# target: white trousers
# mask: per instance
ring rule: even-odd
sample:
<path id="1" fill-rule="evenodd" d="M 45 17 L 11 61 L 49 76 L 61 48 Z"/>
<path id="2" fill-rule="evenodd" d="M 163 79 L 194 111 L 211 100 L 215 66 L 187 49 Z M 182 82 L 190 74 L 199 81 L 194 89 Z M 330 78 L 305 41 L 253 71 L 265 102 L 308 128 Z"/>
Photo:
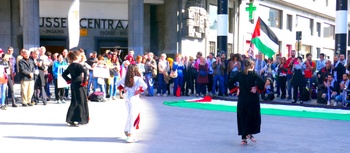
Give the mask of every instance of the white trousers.
<path id="1" fill-rule="evenodd" d="M 127 118 L 125 127 L 124 131 L 127 132 L 129 133 L 127 134 L 133 134 L 133 133 L 136 129 L 138 125 L 140 120 L 139 119 L 141 118 L 138 118 L 140 114 L 139 109 L 139 103 L 140 99 L 138 94 L 137 96 L 127 97 L 125 103 L 127 111 Z"/>

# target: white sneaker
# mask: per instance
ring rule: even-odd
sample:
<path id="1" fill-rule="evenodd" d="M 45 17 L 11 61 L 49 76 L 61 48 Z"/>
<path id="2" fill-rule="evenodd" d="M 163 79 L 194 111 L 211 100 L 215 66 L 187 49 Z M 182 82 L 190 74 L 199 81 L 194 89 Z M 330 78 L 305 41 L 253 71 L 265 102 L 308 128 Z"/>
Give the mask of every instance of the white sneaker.
<path id="1" fill-rule="evenodd" d="M 129 143 L 135 143 L 136 141 L 136 139 L 132 137 L 127 137 L 126 141 Z"/>
<path id="2" fill-rule="evenodd" d="M 158 92 L 157 96 L 160 97 L 160 94 Z"/>
<path id="3" fill-rule="evenodd" d="M 165 97 L 167 97 L 167 94 L 162 95 Z"/>
<path id="4" fill-rule="evenodd" d="M 331 105 L 330 101 L 327 101 L 327 104 L 328 106 Z"/>
<path id="5" fill-rule="evenodd" d="M 60 101 L 63 103 L 66 103 L 66 101 L 64 100 Z"/>
<path id="6" fill-rule="evenodd" d="M 57 100 L 57 104 L 61 104 L 61 101 L 59 100 Z"/>
<path id="7" fill-rule="evenodd" d="M 337 102 L 335 102 L 334 101 L 333 106 L 337 106 Z"/>

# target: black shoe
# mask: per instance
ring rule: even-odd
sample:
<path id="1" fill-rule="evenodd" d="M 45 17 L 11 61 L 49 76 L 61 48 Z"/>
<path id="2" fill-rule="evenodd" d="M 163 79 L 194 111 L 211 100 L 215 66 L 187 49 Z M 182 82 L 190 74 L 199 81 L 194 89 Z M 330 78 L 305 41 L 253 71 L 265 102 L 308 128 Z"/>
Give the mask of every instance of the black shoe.
<path id="1" fill-rule="evenodd" d="M 47 105 L 47 102 L 43 102 L 43 105 Z"/>
<path id="2" fill-rule="evenodd" d="M 280 97 L 280 95 L 278 93 L 276 97 Z"/>
<path id="3" fill-rule="evenodd" d="M 297 101 L 295 100 L 291 102 L 291 103 L 295 104 Z"/>
<path id="4" fill-rule="evenodd" d="M 28 107 L 28 105 L 26 104 L 22 104 L 22 107 Z"/>
<path id="5" fill-rule="evenodd" d="M 281 99 L 286 99 L 286 96 L 283 96 L 282 94 Z"/>
<path id="6" fill-rule="evenodd" d="M 12 107 L 19 107 L 15 104 L 12 104 Z"/>
<path id="7" fill-rule="evenodd" d="M 303 101 L 300 101 L 300 104 L 303 104 Z"/>
<path id="8" fill-rule="evenodd" d="M 288 96 L 287 100 L 291 100 L 290 96 L 289 98 Z"/>
<path id="9" fill-rule="evenodd" d="M 32 103 L 30 103 L 26 105 L 30 106 L 34 106 L 33 105 Z"/>

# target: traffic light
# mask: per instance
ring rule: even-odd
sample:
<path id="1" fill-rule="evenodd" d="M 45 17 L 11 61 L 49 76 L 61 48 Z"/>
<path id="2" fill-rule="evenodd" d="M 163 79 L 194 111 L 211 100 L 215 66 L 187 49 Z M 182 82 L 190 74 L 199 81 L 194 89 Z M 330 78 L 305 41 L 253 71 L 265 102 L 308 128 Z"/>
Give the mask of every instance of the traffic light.
<path id="1" fill-rule="evenodd" d="M 302 32 L 301 31 L 297 31 L 296 34 L 296 40 L 302 40 Z"/>

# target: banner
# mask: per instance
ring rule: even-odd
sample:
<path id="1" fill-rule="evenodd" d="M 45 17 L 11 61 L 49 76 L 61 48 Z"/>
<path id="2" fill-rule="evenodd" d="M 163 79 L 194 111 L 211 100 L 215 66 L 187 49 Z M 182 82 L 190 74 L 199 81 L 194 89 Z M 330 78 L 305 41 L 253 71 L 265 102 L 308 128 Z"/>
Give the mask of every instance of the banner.
<path id="1" fill-rule="evenodd" d="M 93 69 L 93 77 L 98 78 L 108 78 L 112 77 L 110 75 L 109 69 L 108 68 L 96 67 Z"/>
<path id="2" fill-rule="evenodd" d="M 69 87 L 69 83 L 68 85 L 67 83 L 62 76 L 63 72 L 67 69 L 68 65 L 62 65 L 58 67 L 57 80 L 57 88 L 64 88 Z"/>
<path id="3" fill-rule="evenodd" d="M 80 4 L 80 0 L 74 0 L 74 1 L 71 6 L 68 13 L 68 24 L 69 42 L 69 49 L 76 47 L 78 47 L 79 43 L 80 35 L 80 14 L 79 10 Z"/>

